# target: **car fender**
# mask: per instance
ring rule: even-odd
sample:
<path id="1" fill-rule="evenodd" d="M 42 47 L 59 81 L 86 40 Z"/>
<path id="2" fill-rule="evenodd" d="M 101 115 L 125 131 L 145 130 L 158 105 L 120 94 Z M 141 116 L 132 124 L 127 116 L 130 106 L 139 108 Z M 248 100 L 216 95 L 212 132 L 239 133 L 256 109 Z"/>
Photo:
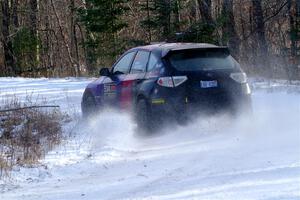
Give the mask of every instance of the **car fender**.
<path id="1" fill-rule="evenodd" d="M 140 98 L 144 98 L 145 99 L 149 102 L 150 102 L 151 97 L 155 87 L 155 83 L 153 83 L 157 81 L 157 77 L 155 78 L 153 78 L 145 80 L 141 86 L 140 86 L 138 91 L 137 92 L 135 102 L 136 104 Z"/>
<path id="2" fill-rule="evenodd" d="M 84 93 L 91 93 L 94 97 L 98 105 L 101 104 L 101 99 L 103 96 L 104 84 L 102 84 L 110 78 L 108 77 L 102 76 L 97 79 L 89 84 L 88 85 L 85 90 Z"/>

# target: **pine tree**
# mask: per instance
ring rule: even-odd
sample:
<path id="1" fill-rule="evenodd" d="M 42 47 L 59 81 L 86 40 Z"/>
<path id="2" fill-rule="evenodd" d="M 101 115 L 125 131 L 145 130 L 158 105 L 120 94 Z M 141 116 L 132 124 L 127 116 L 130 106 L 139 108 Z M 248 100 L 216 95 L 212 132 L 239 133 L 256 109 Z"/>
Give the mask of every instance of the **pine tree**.
<path id="1" fill-rule="evenodd" d="M 111 62 L 120 52 L 122 50 L 119 46 L 120 41 L 116 33 L 128 25 L 121 19 L 121 17 L 127 9 L 125 4 L 128 0 L 86 0 L 87 8 L 79 10 L 81 20 L 85 25 L 88 36 L 87 48 L 89 48 L 88 52 L 89 52 L 88 58 L 91 63 L 95 65 L 97 60 L 100 60 L 100 64 L 107 64 Z"/>
<path id="2" fill-rule="evenodd" d="M 163 41 L 172 41 L 175 37 L 175 33 L 180 31 L 180 17 L 179 15 L 181 0 L 145 0 L 142 4 L 142 8 L 147 14 L 147 18 L 141 21 L 141 26 L 147 30 L 150 41 L 153 39 L 152 35 L 152 31 L 154 32 L 158 40 Z"/>
<path id="3" fill-rule="evenodd" d="M 147 19 L 141 20 L 140 24 L 142 28 L 146 30 L 147 39 L 148 43 L 151 43 L 153 38 L 153 33 L 152 33 L 157 27 L 157 25 L 153 17 L 153 14 L 155 10 L 154 1 L 150 0 L 143 0 L 145 1 L 141 2 L 141 11 L 144 12 L 145 12 L 146 18 Z"/>

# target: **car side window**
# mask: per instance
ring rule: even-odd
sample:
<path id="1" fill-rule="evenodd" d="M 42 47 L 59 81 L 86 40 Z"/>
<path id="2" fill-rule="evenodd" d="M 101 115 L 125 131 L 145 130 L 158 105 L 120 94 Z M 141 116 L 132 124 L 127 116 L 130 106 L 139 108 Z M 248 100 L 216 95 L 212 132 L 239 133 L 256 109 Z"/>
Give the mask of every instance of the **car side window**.
<path id="1" fill-rule="evenodd" d="M 151 71 L 156 68 L 156 67 L 158 63 L 158 59 L 152 52 L 149 59 L 148 67 L 147 70 L 148 72 Z"/>
<path id="2" fill-rule="evenodd" d="M 139 51 L 136 56 L 132 65 L 131 71 L 130 72 L 131 74 L 142 73 L 146 72 L 147 62 L 148 64 L 149 55 L 150 53 L 146 51 Z"/>
<path id="3" fill-rule="evenodd" d="M 131 52 L 122 57 L 114 67 L 113 69 L 113 73 L 115 74 L 119 73 L 120 74 L 127 74 L 129 71 L 130 66 L 134 56 L 137 53 L 135 52 Z"/>

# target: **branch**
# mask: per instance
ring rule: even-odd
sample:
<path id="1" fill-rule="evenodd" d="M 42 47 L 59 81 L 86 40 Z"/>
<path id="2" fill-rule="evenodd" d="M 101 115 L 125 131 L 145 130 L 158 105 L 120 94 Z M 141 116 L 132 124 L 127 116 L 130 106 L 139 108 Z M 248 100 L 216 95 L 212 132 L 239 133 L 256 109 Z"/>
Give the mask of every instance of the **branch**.
<path id="1" fill-rule="evenodd" d="M 62 26 L 61 21 L 54 4 L 53 1 L 54 0 L 50 0 L 51 5 L 57 21 L 59 30 L 64 44 L 67 51 L 68 58 L 71 65 L 73 66 L 75 64 L 71 54 L 71 51 L 64 33 Z"/>
<path id="2" fill-rule="evenodd" d="M 276 9 L 276 13 L 275 11 L 271 16 L 269 16 L 263 21 L 263 25 L 264 24 L 274 17 L 278 15 L 281 11 L 288 3 L 288 1 L 287 1 L 281 5 L 277 11 Z M 251 31 L 248 35 L 243 38 L 244 41 L 248 39 L 250 39 L 248 38 L 258 30 L 255 29 Z"/>
<path id="3" fill-rule="evenodd" d="M 58 108 L 61 106 L 55 105 L 46 105 L 44 106 L 32 106 L 24 107 L 9 109 L 4 110 L 0 110 L 0 113 L 7 112 L 17 111 L 22 110 L 30 109 L 41 108 Z"/>
<path id="4" fill-rule="evenodd" d="M 288 1 L 287 1 L 281 5 L 281 8 L 280 6 L 278 10 L 277 10 L 270 16 L 265 19 L 264 22 L 265 23 L 274 17 L 278 15 L 281 11 L 288 3 Z"/>

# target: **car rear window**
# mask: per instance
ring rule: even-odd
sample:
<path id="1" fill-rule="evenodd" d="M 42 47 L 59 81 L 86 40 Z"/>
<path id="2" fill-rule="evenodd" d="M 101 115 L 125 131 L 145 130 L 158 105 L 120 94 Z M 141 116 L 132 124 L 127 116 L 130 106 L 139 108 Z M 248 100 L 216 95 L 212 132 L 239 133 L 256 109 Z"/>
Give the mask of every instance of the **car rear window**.
<path id="1" fill-rule="evenodd" d="M 231 69 L 235 67 L 236 62 L 233 57 L 229 54 L 227 50 L 219 49 L 204 50 L 200 49 L 202 50 L 186 50 L 176 51 L 172 52 L 170 56 L 168 58 L 172 66 L 178 70 L 179 71 L 195 71 L 223 69 Z"/>

